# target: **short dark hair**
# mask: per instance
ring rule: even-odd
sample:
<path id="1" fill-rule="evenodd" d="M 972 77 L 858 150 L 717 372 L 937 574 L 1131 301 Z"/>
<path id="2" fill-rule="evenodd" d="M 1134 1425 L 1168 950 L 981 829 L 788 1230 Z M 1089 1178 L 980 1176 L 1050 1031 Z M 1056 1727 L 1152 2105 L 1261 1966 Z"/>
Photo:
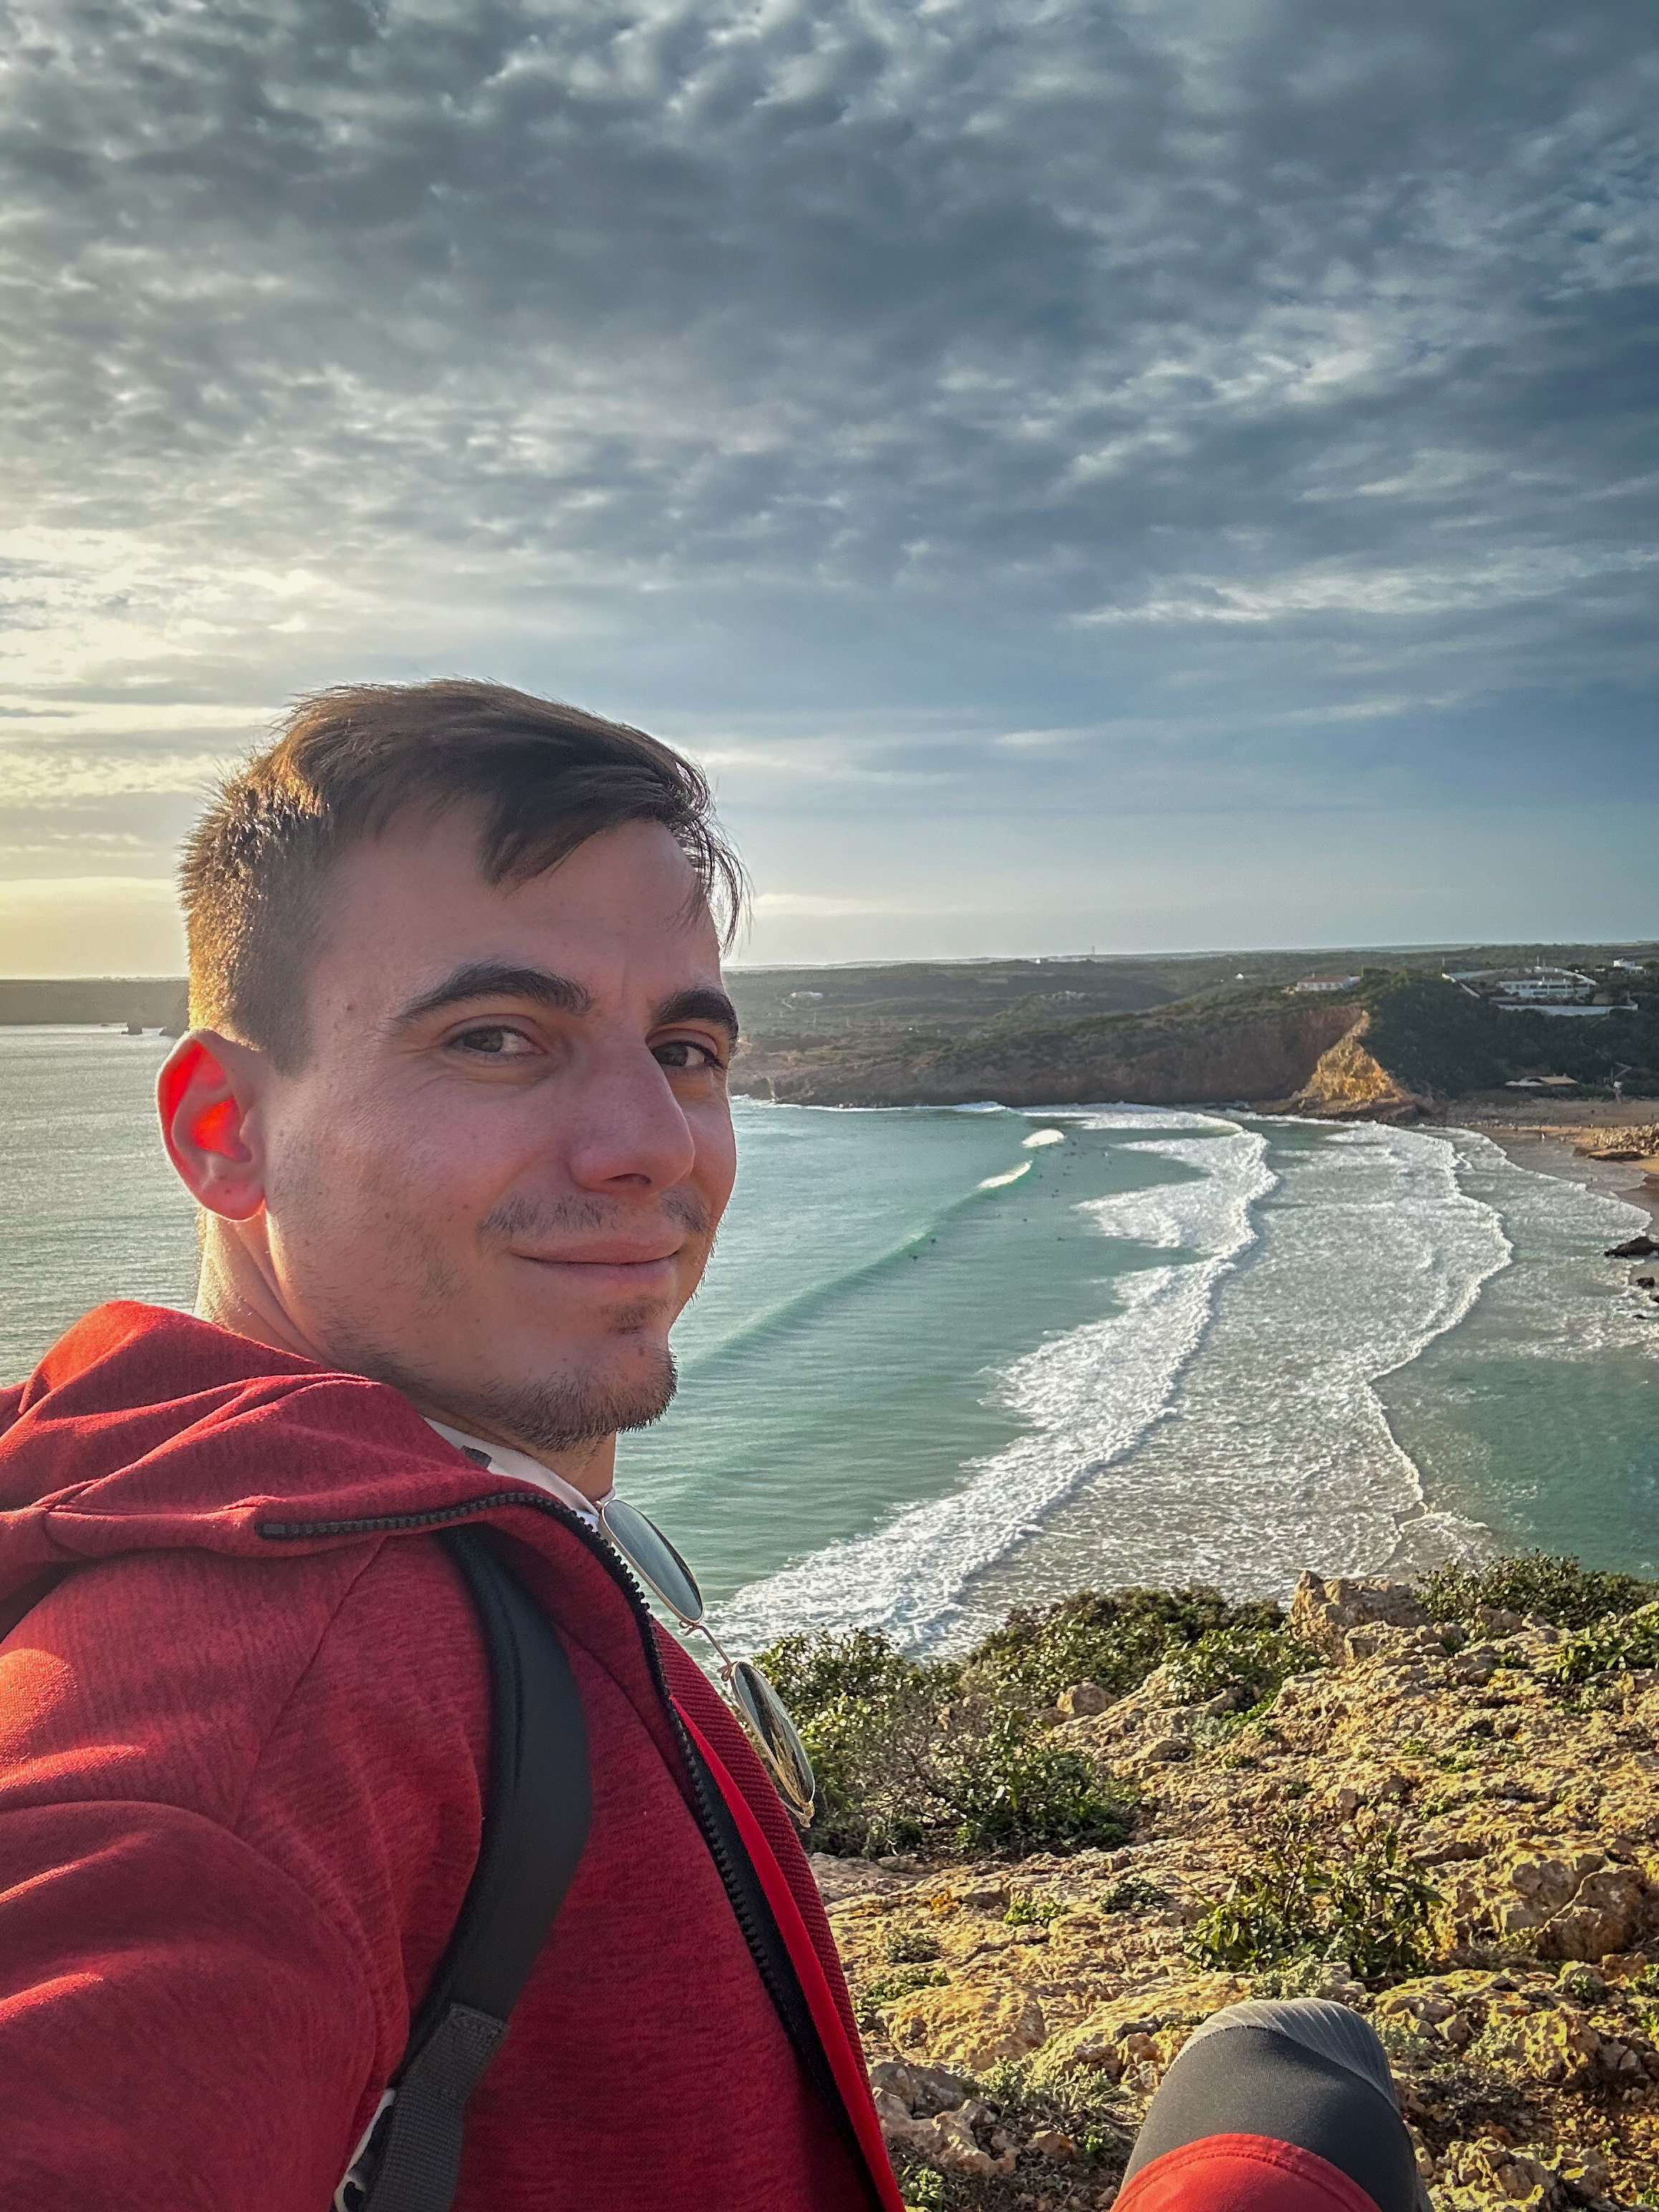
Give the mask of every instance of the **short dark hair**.
<path id="1" fill-rule="evenodd" d="M 307 1039 L 302 978 L 319 927 L 321 880 L 343 848 L 383 831 L 399 815 L 469 805 L 480 810 L 479 867 L 490 883 L 527 879 L 556 866 L 592 836 L 634 820 L 661 823 L 685 853 L 727 946 L 744 907 L 742 866 L 714 823 L 708 781 L 690 761 L 641 731 L 498 684 L 459 678 L 416 684 L 337 686 L 300 700 L 275 741 L 227 780 L 184 845 L 179 876 L 188 935 L 191 1023 L 228 1031 L 290 1067 L 303 1059 Z"/>

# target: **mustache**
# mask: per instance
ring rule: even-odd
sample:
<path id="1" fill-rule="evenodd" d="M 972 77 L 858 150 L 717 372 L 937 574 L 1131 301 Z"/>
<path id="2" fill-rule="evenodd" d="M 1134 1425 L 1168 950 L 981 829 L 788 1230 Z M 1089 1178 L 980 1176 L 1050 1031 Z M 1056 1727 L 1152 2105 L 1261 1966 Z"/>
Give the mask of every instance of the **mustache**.
<path id="1" fill-rule="evenodd" d="M 516 1196 L 505 1199 L 482 1217 L 478 1233 L 490 1238 L 556 1242 L 561 1235 L 637 1231 L 641 1218 L 641 1209 L 623 1201 L 593 1196 L 541 1200 Z M 693 1191 L 675 1189 L 665 1193 L 655 1208 L 655 1218 L 676 1224 L 698 1238 L 707 1238 L 714 1226 L 711 1210 Z"/>

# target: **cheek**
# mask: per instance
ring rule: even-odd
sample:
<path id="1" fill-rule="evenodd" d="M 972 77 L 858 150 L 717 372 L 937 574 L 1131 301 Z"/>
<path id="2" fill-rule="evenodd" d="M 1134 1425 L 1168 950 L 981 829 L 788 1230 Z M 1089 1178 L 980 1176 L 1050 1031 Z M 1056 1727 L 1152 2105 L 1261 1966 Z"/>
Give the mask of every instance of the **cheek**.
<path id="1" fill-rule="evenodd" d="M 726 1207 L 734 1184 L 737 1165 L 736 1139 L 728 1108 L 723 1104 L 694 1126 L 696 1151 L 695 1176 L 698 1188 L 712 1208 L 717 1220 Z"/>
<path id="2" fill-rule="evenodd" d="M 280 1132 L 280 1160 L 272 1190 L 273 1209 L 281 1203 L 308 1213 L 311 1237 L 327 1242 L 383 1234 L 383 1224 L 421 1223 L 438 1237 L 487 1204 L 495 1164 L 489 1131 L 455 1114 L 422 1110 L 419 1098 L 389 1102 L 383 1097 L 337 1095 L 311 1103 Z"/>

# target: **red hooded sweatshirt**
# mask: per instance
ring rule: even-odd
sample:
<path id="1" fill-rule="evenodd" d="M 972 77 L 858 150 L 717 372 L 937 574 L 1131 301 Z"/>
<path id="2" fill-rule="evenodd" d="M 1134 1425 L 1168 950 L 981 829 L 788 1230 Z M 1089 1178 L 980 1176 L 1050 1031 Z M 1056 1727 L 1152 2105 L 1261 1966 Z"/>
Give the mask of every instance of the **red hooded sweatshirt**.
<path id="1" fill-rule="evenodd" d="M 470 2104 L 456 2211 L 896 2212 L 901 2201 L 881 2144 L 834 1943 L 793 1830 L 738 1724 L 679 1647 L 658 1633 L 607 1547 L 546 1492 L 472 1466 L 389 1388 L 322 1369 L 173 1312 L 123 1304 L 98 1310 L 66 1334 L 25 1387 L 0 1394 L 0 1618 L 22 1616 L 0 1645 L 0 2199 L 33 2212 L 323 2212 L 404 2049 L 413 2014 L 450 1935 L 479 1851 L 490 1719 L 487 1662 L 471 1599 L 432 1529 L 479 1521 L 557 1627 L 581 1691 L 590 1739 L 593 1813 L 586 1854 L 493 2065 Z M 774 1928 L 746 1936 L 710 1844 L 712 1775 L 764 1892 Z M 817 2038 L 804 2058 L 769 1990 L 781 1941 Z"/>

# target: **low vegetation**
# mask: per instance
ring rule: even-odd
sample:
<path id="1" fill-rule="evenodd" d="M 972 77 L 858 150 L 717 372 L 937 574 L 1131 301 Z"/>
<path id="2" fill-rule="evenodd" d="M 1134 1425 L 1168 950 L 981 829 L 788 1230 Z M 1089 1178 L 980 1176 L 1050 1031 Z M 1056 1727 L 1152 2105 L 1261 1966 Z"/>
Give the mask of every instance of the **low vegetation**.
<path id="1" fill-rule="evenodd" d="M 1434 1571 L 1420 1583 L 1419 1595 L 1430 1616 L 1438 1620 L 1476 1623 L 1483 1610 L 1498 1609 L 1567 1629 L 1581 1630 L 1632 1612 L 1658 1595 L 1656 1586 L 1625 1573 L 1584 1568 L 1576 1557 L 1552 1555 L 1535 1550 L 1470 1569 L 1449 1565 Z"/>
<path id="2" fill-rule="evenodd" d="M 1594 1622 L 1570 1639 L 1561 1650 L 1559 1678 L 1569 1684 L 1582 1684 L 1610 1674 L 1659 1668 L 1659 1603 L 1650 1603 L 1625 1615 Z"/>
<path id="3" fill-rule="evenodd" d="M 819 1863 L 906 2202 L 921 2212 L 1107 2212 L 1146 2107 L 1187 2038 L 1216 2013 L 1249 1997 L 1322 1997 L 1370 2018 L 1389 2055 L 1432 2212 L 1601 2212 L 1659 2198 L 1659 1589 L 1639 1578 L 1534 1553 L 1398 1583 L 1307 1581 L 1286 1620 L 1274 1606 L 1231 1606 L 1212 1589 L 1090 1593 L 1018 1615 L 960 1660 L 912 1662 L 878 1637 L 792 1639 L 777 1669 L 812 1703 L 808 1736 L 842 1744 L 856 1712 L 865 1767 L 838 1775 L 844 1852 L 886 1844 L 882 1863 Z M 1093 1792 L 1130 1834 L 1105 1850 L 1079 1848 L 1077 1793 Z"/>
<path id="4" fill-rule="evenodd" d="M 1019 1608 L 980 1644 L 964 1662 L 975 1676 L 1018 1704 L 1051 1708 L 1066 1690 L 1081 1683 L 1093 1683 L 1109 1697 L 1121 1696 L 1138 1686 L 1155 1668 L 1174 1654 L 1191 1655 L 1219 1632 L 1279 1631 L 1285 1619 L 1279 1607 L 1264 1602 L 1231 1606 L 1213 1588 L 1194 1587 L 1170 1590 L 1134 1588 L 1110 1594 L 1080 1591 L 1045 1609 Z"/>
<path id="5" fill-rule="evenodd" d="M 1133 1799 L 1103 1781 L 1085 1756 L 1052 1740 L 1049 1724 L 1060 1696 L 1085 1683 L 1109 1699 L 1126 1695 L 1168 1663 L 1182 1695 L 1195 1705 L 1216 1698 L 1245 1711 L 1273 1695 L 1289 1674 L 1314 1662 L 1286 1637 L 1281 1609 L 1269 1603 L 1230 1604 L 1211 1588 L 1080 1593 L 1045 1609 L 1023 1608 L 961 1661 L 910 1661 L 884 1637 L 870 1632 L 783 1637 L 757 1657 L 796 1717 L 814 1761 L 821 1787 L 808 1847 L 835 1854 L 876 1856 L 926 1850 L 1006 1854 L 1113 1845 L 1127 1839 L 1133 1819 Z"/>
<path id="6" fill-rule="evenodd" d="M 1342 1961 L 1357 1978 L 1368 1982 L 1423 1972 L 1440 1948 L 1433 1927 L 1441 1893 L 1402 1857 L 1399 1830 L 1376 1823 L 1345 1832 L 1324 1833 L 1307 1817 L 1290 1814 L 1273 1825 L 1253 1864 L 1233 1882 L 1226 1896 L 1196 1923 L 1188 1940 L 1191 1954 L 1200 1965 L 1261 1975 L 1268 1969 Z M 1283 1993 L 1294 1994 L 1294 1986 L 1280 1978 Z"/>

